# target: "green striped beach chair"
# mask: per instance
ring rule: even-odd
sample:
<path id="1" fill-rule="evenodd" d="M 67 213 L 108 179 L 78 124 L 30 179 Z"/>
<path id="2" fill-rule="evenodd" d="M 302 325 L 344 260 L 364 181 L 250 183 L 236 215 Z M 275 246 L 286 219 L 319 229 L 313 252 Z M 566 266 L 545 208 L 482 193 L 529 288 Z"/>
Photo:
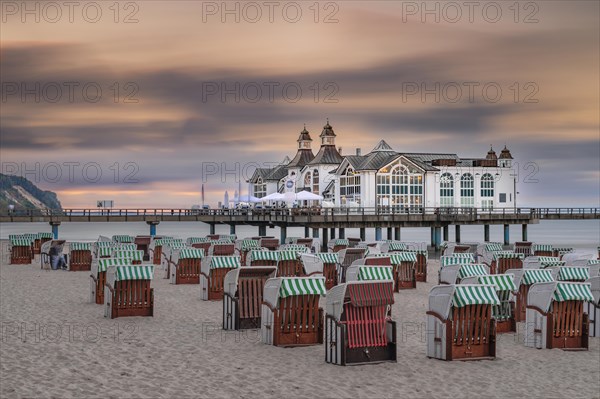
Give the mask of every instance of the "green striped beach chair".
<path id="1" fill-rule="evenodd" d="M 248 266 L 277 266 L 278 256 L 278 251 L 270 251 L 266 248 L 260 247 L 261 248 L 251 249 L 247 256 L 246 262 Z"/>
<path id="2" fill-rule="evenodd" d="M 315 257 L 318 258 L 322 265 L 323 276 L 325 277 L 325 281 L 326 289 L 329 290 L 338 284 L 338 253 L 323 252 L 319 252 L 314 254 Z M 319 268 L 321 266 L 316 264 L 315 268 Z"/>
<path id="3" fill-rule="evenodd" d="M 352 281 L 336 286 L 327 293 L 325 324 L 325 362 L 339 365 L 362 364 L 387 361 L 396 363 L 396 322 L 391 319 L 390 311 L 394 301 L 392 281 Z"/>
<path id="4" fill-rule="evenodd" d="M 515 281 L 515 276 L 512 274 L 497 274 L 493 275 L 469 277 L 462 280 L 460 284 L 475 284 L 492 285 L 496 288 L 496 293 L 500 301 L 500 305 L 492 307 L 492 315 L 496 321 L 496 329 L 497 333 L 516 332 L 516 322 L 514 316 L 515 311 L 514 294 L 516 290 Z"/>
<path id="5" fill-rule="evenodd" d="M 225 275 L 230 271 L 241 267 L 240 256 L 208 256 L 203 259 L 201 265 L 200 279 L 201 299 L 204 300 L 223 300 L 224 284 Z"/>
<path id="6" fill-rule="evenodd" d="M 546 348 L 550 349 L 557 348 L 565 350 L 587 350 L 589 346 L 588 334 L 589 330 L 588 314 L 584 313 L 584 302 L 594 302 L 590 283 L 572 282 L 558 282 L 535 283 L 529 288 L 525 328 L 525 346 L 541 349 Z"/>
<path id="7" fill-rule="evenodd" d="M 479 264 L 467 263 L 465 264 L 457 264 L 446 266 L 440 269 L 439 278 L 439 284 L 458 284 L 464 279 L 469 277 L 489 275 L 489 267 L 484 264 Z"/>
<path id="8" fill-rule="evenodd" d="M 129 259 L 133 265 L 142 264 L 143 260 L 143 250 L 125 250 L 117 249 L 113 251 L 113 252 L 111 257 L 119 259 Z"/>
<path id="9" fill-rule="evenodd" d="M 353 248 L 349 248 L 343 249 L 337 252 L 338 256 L 338 271 L 339 283 L 346 282 L 346 270 L 355 262 L 364 259 L 369 252 L 369 248 L 365 247 L 357 247 Z"/>
<path id="10" fill-rule="evenodd" d="M 273 266 L 255 266 L 253 267 L 244 267 L 236 268 L 228 272 L 225 276 L 224 283 L 223 306 L 223 330 L 232 330 L 256 329 L 261 327 L 261 305 L 263 301 L 263 297 L 264 285 L 269 278 L 274 278 L 278 269 Z"/>
<path id="11" fill-rule="evenodd" d="M 122 259 L 110 258 L 101 258 L 92 260 L 90 279 L 90 303 L 103 304 L 104 302 L 104 289 L 106 281 L 106 272 L 109 266 L 131 265 L 131 260 L 123 258 Z"/>
<path id="12" fill-rule="evenodd" d="M 523 253 L 516 253 L 512 251 L 496 251 L 492 256 L 492 261 L 490 265 L 490 274 L 504 274 L 507 270 L 512 269 L 519 269 L 523 268 L 523 261 L 525 257 Z"/>
<path id="13" fill-rule="evenodd" d="M 535 256 L 545 256 L 552 257 L 554 254 L 554 250 L 552 245 L 548 244 L 533 244 L 532 249 L 532 255 Z"/>
<path id="14" fill-rule="evenodd" d="M 420 249 L 416 247 L 411 248 L 409 245 L 409 249 L 401 252 L 414 253 L 417 260 L 415 266 L 415 278 L 417 282 L 427 282 L 427 278 L 428 272 L 427 273 L 428 255 L 428 251 L 425 249 Z"/>
<path id="15" fill-rule="evenodd" d="M 526 269 L 532 268 L 534 269 L 550 267 L 565 266 L 566 262 L 561 260 L 557 257 L 547 256 L 530 256 L 524 260 L 523 264 Z"/>
<path id="16" fill-rule="evenodd" d="M 513 247 L 513 251 L 517 253 L 521 253 L 526 257 L 532 256 L 533 254 L 533 242 L 523 241 L 520 242 L 518 241 L 514 243 Z"/>
<path id="17" fill-rule="evenodd" d="M 261 308 L 261 338 L 264 343 L 276 346 L 299 346 L 323 344 L 323 310 L 319 306 L 319 298 L 325 295 L 325 281 L 323 277 L 279 277 L 267 280 L 264 287 L 263 300 Z"/>
<path id="18" fill-rule="evenodd" d="M 33 235 L 11 235 L 9 239 L 10 243 L 10 264 L 31 264 L 34 257 L 33 252 L 33 245 L 34 239 Z"/>
<path id="19" fill-rule="evenodd" d="M 37 233 L 34 239 L 33 246 L 33 254 L 40 254 L 41 250 L 41 246 L 46 242 L 51 241 L 53 236 L 51 232 L 40 232 L 38 233 Z"/>
<path id="20" fill-rule="evenodd" d="M 171 255 L 172 264 L 170 268 L 170 284 L 199 284 L 200 280 L 201 262 L 204 256 L 204 250 L 199 248 L 186 247 L 180 249 L 174 250 Z"/>
<path id="21" fill-rule="evenodd" d="M 86 242 L 71 242 L 69 245 L 69 271 L 91 271 L 92 259 L 92 243 Z"/>
<path id="22" fill-rule="evenodd" d="M 328 246 L 329 252 L 333 252 L 336 253 L 340 251 L 341 250 L 348 248 L 350 244 L 348 239 L 333 239 L 328 242 Z"/>
<path id="23" fill-rule="evenodd" d="M 242 265 L 247 265 L 247 255 L 251 250 L 256 249 L 260 247 L 260 241 L 252 239 L 243 239 L 241 240 L 237 240 L 235 244 L 235 254 L 240 256 Z"/>
<path id="24" fill-rule="evenodd" d="M 557 267 L 548 267 L 547 269 L 551 271 L 556 282 L 557 281 L 584 282 L 590 278 L 590 271 L 589 267 L 583 266 L 584 267 L 576 266 L 559 266 Z"/>
<path id="25" fill-rule="evenodd" d="M 515 290 L 515 321 L 520 322 L 525 321 L 527 304 L 527 298 L 530 286 L 536 283 L 543 282 L 551 282 L 555 281 L 552 272 L 547 269 L 509 269 L 506 274 L 514 274 Z"/>
<path id="26" fill-rule="evenodd" d="M 116 243 L 134 243 L 135 240 L 133 236 L 127 235 L 113 235 L 112 237 L 112 241 Z"/>
<path id="27" fill-rule="evenodd" d="M 494 359 L 496 355 L 496 324 L 492 312 L 494 306 L 500 306 L 500 302 L 494 285 L 470 284 L 459 285 L 442 285 L 433 287 L 429 294 L 429 304 L 426 321 L 427 335 L 427 357 L 445 360 L 469 360 Z"/>
<path id="28" fill-rule="evenodd" d="M 154 294 L 151 284 L 153 277 L 154 269 L 154 265 L 127 265 L 123 266 L 109 266 L 107 270 L 107 276 L 105 285 L 107 289 L 104 298 L 105 317 L 111 318 L 135 316 L 153 316 Z"/>
<path id="29" fill-rule="evenodd" d="M 389 266 L 377 265 L 373 266 L 358 264 L 352 264 L 347 270 L 347 282 L 354 281 L 372 281 L 377 280 L 390 281 L 394 282 L 394 278 L 393 267 Z"/>

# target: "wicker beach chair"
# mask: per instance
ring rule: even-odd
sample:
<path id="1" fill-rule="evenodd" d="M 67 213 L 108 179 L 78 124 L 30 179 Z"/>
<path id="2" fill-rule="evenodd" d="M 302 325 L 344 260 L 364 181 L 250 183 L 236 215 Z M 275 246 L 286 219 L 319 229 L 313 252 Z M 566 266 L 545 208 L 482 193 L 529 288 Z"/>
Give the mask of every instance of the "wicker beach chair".
<path id="1" fill-rule="evenodd" d="M 116 243 L 124 244 L 129 243 L 134 243 L 135 239 L 133 236 L 127 235 L 113 235 L 112 237 L 112 241 Z"/>
<path id="2" fill-rule="evenodd" d="M 278 251 L 271 251 L 266 248 L 262 248 L 251 249 L 248 253 L 246 258 L 246 262 L 248 266 L 277 266 L 277 262 L 279 257 Z"/>
<path id="3" fill-rule="evenodd" d="M 589 283 L 594 300 L 584 303 L 584 312 L 588 315 L 589 321 L 589 336 L 594 337 L 600 337 L 600 276 L 590 277 L 586 282 Z"/>
<path id="4" fill-rule="evenodd" d="M 550 349 L 557 348 L 565 350 L 587 350 L 589 346 L 588 335 L 589 324 L 587 315 L 584 311 L 584 303 L 594 301 L 589 283 L 560 282 L 534 283 L 529 289 L 525 328 L 525 346 L 541 349 L 546 348 Z"/>
<path id="5" fill-rule="evenodd" d="M 260 247 L 266 248 L 273 251 L 278 249 L 279 247 L 279 240 L 274 238 L 269 238 L 265 237 L 260 239 Z"/>
<path id="6" fill-rule="evenodd" d="M 315 254 L 309 253 L 300 253 L 300 260 L 303 267 L 303 271 L 302 275 L 307 276 L 324 276 L 324 264 L 320 257 L 316 256 Z M 326 287 L 327 290 L 327 284 Z"/>
<path id="7" fill-rule="evenodd" d="M 489 275 L 489 267 L 484 264 L 477 264 L 468 263 L 464 264 L 454 264 L 446 266 L 440 269 L 439 284 L 459 284 L 464 279 L 469 277 Z"/>
<path id="8" fill-rule="evenodd" d="M 33 238 L 26 235 L 18 235 L 10 238 L 10 264 L 31 264 L 34 257 L 33 252 Z"/>
<path id="9" fill-rule="evenodd" d="M 532 255 L 535 256 L 546 256 L 550 257 L 554 256 L 554 250 L 552 245 L 548 244 L 533 244 L 532 249 Z"/>
<path id="10" fill-rule="evenodd" d="M 505 274 L 507 270 L 514 269 L 522 269 L 525 256 L 521 253 L 517 253 L 510 251 L 502 251 L 494 254 L 493 257 L 492 263 L 490 266 L 491 274 Z"/>
<path id="11" fill-rule="evenodd" d="M 349 244 L 350 246 L 349 240 L 345 239 L 334 239 L 328 242 L 328 248 L 329 252 L 333 252 L 336 253 L 344 249 L 349 248 Z"/>
<path id="12" fill-rule="evenodd" d="M 357 247 L 353 248 L 348 248 L 338 251 L 338 276 L 339 280 L 338 283 L 346 282 L 346 269 L 355 261 L 359 259 L 363 259 L 366 255 L 369 250 L 367 247 Z"/>
<path id="13" fill-rule="evenodd" d="M 323 277 L 279 277 L 267 280 L 264 287 L 263 301 L 261 308 L 261 338 L 264 343 L 276 346 L 299 346 L 319 344 L 323 344 L 323 310 L 319 306 L 319 298 L 325 294 L 325 282 Z"/>
<path id="14" fill-rule="evenodd" d="M 514 315 L 516 323 L 525 321 L 527 304 L 527 298 L 530 286 L 536 283 L 543 282 L 554 282 L 554 277 L 549 269 L 510 269 L 505 273 L 514 275 L 515 291 L 515 311 Z"/>
<path id="15" fill-rule="evenodd" d="M 164 278 L 166 279 L 170 278 L 171 268 L 173 265 L 173 253 L 180 249 L 186 248 L 185 244 L 182 240 L 179 239 L 175 240 L 170 240 L 163 243 L 161 251 L 161 267 L 164 272 Z"/>
<path id="16" fill-rule="evenodd" d="M 322 265 L 323 275 L 325 278 L 325 282 L 326 290 L 330 290 L 330 289 L 338 284 L 338 254 L 329 252 L 318 252 L 312 255 L 316 257 L 321 261 Z"/>
<path id="17" fill-rule="evenodd" d="M 545 268 L 551 271 L 555 281 L 580 282 L 584 282 L 590 278 L 590 268 L 586 266 L 557 266 Z"/>
<path id="18" fill-rule="evenodd" d="M 500 301 L 500 305 L 493 306 L 492 311 L 492 315 L 496 322 L 496 327 L 497 333 L 516 332 L 516 323 L 514 315 L 515 313 L 514 293 L 516 292 L 515 277 L 513 274 L 496 274 L 494 275 L 469 277 L 462 280 L 460 284 L 475 284 L 492 285 L 495 287 L 496 293 Z"/>
<path id="19" fill-rule="evenodd" d="M 235 246 L 235 254 L 240 256 L 242 266 L 243 265 L 247 265 L 247 255 L 251 250 L 256 249 L 260 247 L 260 241 L 258 240 L 246 239 L 236 241 Z"/>
<path id="20" fill-rule="evenodd" d="M 204 252 L 202 249 L 188 247 L 174 250 L 171 255 L 170 278 L 170 283 L 175 285 L 182 284 L 199 284 L 200 282 L 201 262 L 204 256 Z"/>
<path id="21" fill-rule="evenodd" d="M 387 361 L 396 362 L 396 322 L 391 319 L 390 314 L 391 307 L 394 302 L 392 281 L 352 281 L 337 286 L 327 293 L 325 328 L 325 362 L 341 365 L 373 363 Z"/>
<path id="22" fill-rule="evenodd" d="M 494 359 L 496 355 L 496 322 L 492 315 L 492 308 L 501 304 L 493 285 L 468 284 L 470 285 L 445 285 L 433 287 L 429 294 L 429 305 L 427 313 L 427 357 L 445 360 L 469 360 Z"/>
<path id="23" fill-rule="evenodd" d="M 131 265 L 127 266 L 108 266 L 105 285 L 107 289 L 104 296 L 105 313 L 105 317 L 112 318 L 134 316 L 153 316 L 154 304 L 154 293 L 151 287 L 151 282 L 153 278 L 154 269 L 154 265 Z"/>
<path id="24" fill-rule="evenodd" d="M 513 251 L 516 253 L 521 253 L 526 257 L 533 255 L 533 247 L 532 249 L 533 243 L 531 242 L 523 241 L 521 242 L 515 242 L 514 246 L 513 247 Z"/>
<path id="25" fill-rule="evenodd" d="M 136 246 L 136 250 L 140 250 L 143 251 L 143 255 L 144 262 L 148 262 L 150 258 L 149 255 L 149 251 L 148 253 L 149 246 L 152 240 L 152 236 L 148 235 L 139 235 L 134 238 L 134 243 Z"/>
<path id="26" fill-rule="evenodd" d="M 391 263 L 394 268 L 394 279 L 395 283 L 394 286 L 395 292 L 406 289 L 414 289 L 417 285 L 416 272 L 417 258 L 417 254 L 414 252 L 402 251 L 404 252 L 397 252 L 389 254 Z"/>
<path id="27" fill-rule="evenodd" d="M 41 247 L 44 243 L 49 241 L 52 240 L 52 233 L 48 232 L 39 232 L 35 237 L 33 244 L 33 253 L 34 255 L 42 253 L 41 252 Z"/>
<path id="28" fill-rule="evenodd" d="M 528 269 L 537 269 L 550 267 L 565 266 L 566 262 L 561 260 L 557 257 L 545 256 L 531 256 L 524 259 L 523 264 L 523 268 Z"/>
<path id="29" fill-rule="evenodd" d="M 304 270 L 304 266 L 300 258 L 300 253 L 293 250 L 281 250 L 275 251 L 278 255 L 277 264 L 277 277 L 296 277 L 305 276 Z"/>
<path id="30" fill-rule="evenodd" d="M 103 304 L 104 302 L 104 289 L 106 281 L 106 272 L 109 266 L 122 266 L 131 265 L 131 259 L 100 258 L 102 259 L 92 260 L 90 279 L 90 303 Z"/>
<path id="31" fill-rule="evenodd" d="M 256 329 L 261 327 L 261 307 L 263 299 L 264 284 L 270 278 L 275 277 L 277 269 L 273 266 L 256 266 L 254 267 L 242 267 L 231 270 L 226 275 L 224 281 L 223 308 L 223 329 L 230 330 Z"/>
<path id="32" fill-rule="evenodd" d="M 91 271 L 92 259 L 92 243 L 82 242 L 71 242 L 69 245 L 69 271 Z"/>
<path id="33" fill-rule="evenodd" d="M 235 255 L 235 244 L 230 242 L 217 241 L 212 244 L 209 250 L 209 255 L 214 256 L 231 256 Z"/>
<path id="34" fill-rule="evenodd" d="M 553 252 L 552 256 L 557 257 L 562 260 L 563 256 L 567 254 L 572 253 L 575 251 L 573 247 L 553 246 L 552 248 Z"/>
<path id="35" fill-rule="evenodd" d="M 229 271 L 241 267 L 240 258 L 239 256 L 207 256 L 203 258 L 201 265 L 200 278 L 201 300 L 220 300 L 223 298 L 224 286 L 224 280 L 225 276 Z"/>
<path id="36" fill-rule="evenodd" d="M 111 258 L 122 259 L 129 259 L 132 265 L 138 265 L 143 263 L 143 259 L 144 253 L 140 250 L 129 250 L 115 249 L 112 253 Z"/>
<path id="37" fill-rule="evenodd" d="M 356 281 L 370 281 L 377 280 L 394 282 L 393 266 L 377 265 L 364 265 L 358 260 L 347 269 L 347 282 Z"/>

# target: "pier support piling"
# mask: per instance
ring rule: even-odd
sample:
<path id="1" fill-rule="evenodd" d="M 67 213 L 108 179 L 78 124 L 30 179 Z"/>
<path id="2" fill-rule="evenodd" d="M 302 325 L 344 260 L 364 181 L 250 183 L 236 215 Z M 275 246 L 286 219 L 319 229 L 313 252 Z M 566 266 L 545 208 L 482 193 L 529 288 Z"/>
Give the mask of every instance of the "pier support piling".
<path id="1" fill-rule="evenodd" d="M 258 228 L 258 235 L 261 237 L 263 237 L 267 235 L 266 232 L 266 225 L 259 225 Z"/>
<path id="2" fill-rule="evenodd" d="M 449 227 L 450 226 L 446 225 L 444 226 L 443 227 L 443 240 L 445 241 L 449 241 Z"/>
<path id="3" fill-rule="evenodd" d="M 344 239 L 345 237 L 345 228 L 339 228 L 339 230 L 337 231 L 339 231 L 338 235 L 340 239 Z"/>
<path id="4" fill-rule="evenodd" d="M 360 237 L 361 241 L 366 241 L 366 230 L 363 226 L 363 228 L 360 228 Z"/>
<path id="5" fill-rule="evenodd" d="M 328 248 L 328 230 L 327 228 L 323 228 L 322 231 L 322 252 L 327 252 Z"/>
<path id="6" fill-rule="evenodd" d="M 381 227 L 376 227 L 375 230 L 375 240 L 377 241 L 381 241 L 382 239 L 382 231 Z"/>
<path id="7" fill-rule="evenodd" d="M 157 221 L 148 221 L 146 222 L 149 226 L 150 232 L 150 236 L 152 237 L 156 236 L 156 226 L 161 222 Z"/>
<path id="8" fill-rule="evenodd" d="M 230 227 L 230 233 L 231 235 L 235 235 L 236 233 L 236 226 L 235 224 L 231 224 Z"/>
<path id="9" fill-rule="evenodd" d="M 395 229 L 394 227 L 394 240 L 399 241 L 401 240 L 401 229 L 400 227 L 396 227 Z"/>
<path id="10" fill-rule="evenodd" d="M 484 240 L 485 242 L 489 242 L 490 240 L 490 225 L 486 224 L 485 226 L 484 224 Z"/>
<path id="11" fill-rule="evenodd" d="M 331 240 L 335 239 L 335 228 L 331 228 L 330 231 L 330 239 L 333 239 Z"/>
<path id="12" fill-rule="evenodd" d="M 209 234 L 214 235 L 215 233 L 215 227 L 216 227 L 214 223 L 210 223 L 209 226 Z"/>
<path id="13" fill-rule="evenodd" d="M 441 230 L 443 229 L 440 227 L 435 227 L 435 244 L 434 244 L 436 252 L 437 251 L 441 250 L 440 249 L 442 234 Z"/>
<path id="14" fill-rule="evenodd" d="M 435 247 L 435 227 L 431 227 L 430 230 L 431 240 L 431 247 Z"/>
<path id="15" fill-rule="evenodd" d="M 504 245 L 509 245 L 510 242 L 509 237 L 509 226 L 508 224 L 504 224 Z"/>
<path id="16" fill-rule="evenodd" d="M 53 239 L 58 239 L 58 228 L 61 224 L 62 223 L 58 221 L 54 221 L 49 223 L 52 229 L 52 230 Z"/>
<path id="17" fill-rule="evenodd" d="M 393 238 L 393 231 L 392 227 L 388 227 L 387 230 L 387 238 L 388 240 L 392 240 Z"/>
<path id="18" fill-rule="evenodd" d="M 528 226 L 527 224 L 523 224 L 522 227 L 522 241 L 526 241 L 528 240 L 527 235 L 527 230 Z"/>
<path id="19" fill-rule="evenodd" d="M 459 225 L 455 225 L 455 241 L 456 243 L 460 243 L 461 241 L 461 226 Z"/>
<path id="20" fill-rule="evenodd" d="M 304 229 L 304 238 L 309 238 L 310 236 L 310 228 L 307 226 L 305 226 Z"/>
<path id="21" fill-rule="evenodd" d="M 280 229 L 280 244 L 285 244 L 287 236 L 287 227 L 283 226 L 281 226 Z"/>
<path id="22" fill-rule="evenodd" d="M 319 229 L 317 228 L 313 228 L 312 231 L 312 237 L 315 238 L 319 238 Z"/>

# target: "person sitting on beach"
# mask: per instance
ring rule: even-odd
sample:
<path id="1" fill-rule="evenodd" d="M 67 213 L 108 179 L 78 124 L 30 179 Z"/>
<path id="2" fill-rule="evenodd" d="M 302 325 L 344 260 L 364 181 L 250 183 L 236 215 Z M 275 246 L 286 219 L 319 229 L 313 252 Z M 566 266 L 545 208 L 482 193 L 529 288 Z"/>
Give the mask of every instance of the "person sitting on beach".
<path id="1" fill-rule="evenodd" d="M 65 270 L 67 269 L 66 261 L 62 252 L 65 241 L 61 240 L 56 242 L 58 243 L 52 245 L 49 251 L 50 261 L 51 266 L 52 270 L 59 270 L 59 268 Z"/>

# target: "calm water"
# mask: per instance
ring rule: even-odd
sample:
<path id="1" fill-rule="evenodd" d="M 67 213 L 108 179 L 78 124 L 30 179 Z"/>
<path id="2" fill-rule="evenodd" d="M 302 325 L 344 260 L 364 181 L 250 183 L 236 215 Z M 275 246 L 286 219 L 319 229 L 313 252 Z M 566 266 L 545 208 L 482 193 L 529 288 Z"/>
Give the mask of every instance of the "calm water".
<path id="1" fill-rule="evenodd" d="M 528 225 L 528 239 L 533 242 L 560 245 L 565 245 L 580 248 L 596 248 L 600 243 L 600 222 L 596 220 L 586 220 L 582 221 L 542 221 L 536 225 Z M 73 223 L 63 223 L 59 228 L 59 237 L 68 240 L 94 241 L 99 235 L 111 236 L 115 234 L 126 234 L 130 235 L 149 234 L 149 228 L 144 222 L 136 223 L 90 223 L 77 222 Z M 161 222 L 157 227 L 157 233 L 184 238 L 192 236 L 203 236 L 209 233 L 209 225 L 198 222 Z M 7 239 L 10 234 L 51 231 L 50 226 L 46 223 L 2 223 L 0 227 L 0 239 Z M 430 228 L 403 228 L 401 232 L 402 241 L 423 242 L 430 243 Z M 461 226 L 461 238 L 463 242 L 483 242 L 483 226 Z M 236 232 L 240 238 L 258 235 L 258 228 L 250 226 L 238 226 Z M 490 240 L 503 242 L 503 225 L 490 225 Z M 521 239 L 521 225 L 511 225 L 510 230 L 510 243 Z M 287 236 L 304 236 L 304 228 L 288 228 Z M 229 234 L 229 225 L 217 225 L 216 233 Z M 359 229 L 346 229 L 346 237 L 359 237 Z M 266 229 L 268 235 L 279 237 L 279 228 Z M 375 240 L 375 229 L 367 229 L 367 240 Z M 454 226 L 450 226 L 449 233 L 449 240 L 454 242 Z M 386 238 L 386 229 L 382 229 L 383 238 Z"/>

